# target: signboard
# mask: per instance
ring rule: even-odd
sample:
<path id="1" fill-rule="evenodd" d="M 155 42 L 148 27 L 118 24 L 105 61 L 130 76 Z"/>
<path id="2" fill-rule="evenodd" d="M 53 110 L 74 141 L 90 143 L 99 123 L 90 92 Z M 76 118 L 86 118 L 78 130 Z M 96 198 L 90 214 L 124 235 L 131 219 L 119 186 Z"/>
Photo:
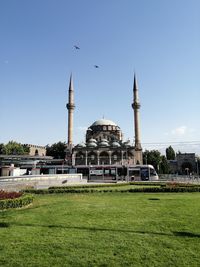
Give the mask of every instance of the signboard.
<path id="1" fill-rule="evenodd" d="M 99 176 L 103 175 L 103 170 L 101 169 L 90 169 L 90 175 L 99 175 Z"/>

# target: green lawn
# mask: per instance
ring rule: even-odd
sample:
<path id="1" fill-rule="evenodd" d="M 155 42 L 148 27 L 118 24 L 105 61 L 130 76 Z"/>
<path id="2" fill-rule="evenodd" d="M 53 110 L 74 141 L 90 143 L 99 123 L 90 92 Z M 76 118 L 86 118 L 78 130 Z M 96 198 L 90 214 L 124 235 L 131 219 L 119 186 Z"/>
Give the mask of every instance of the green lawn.
<path id="1" fill-rule="evenodd" d="M 176 266 L 180 267 L 187 266 L 200 266 L 200 193 L 145 194 L 141 193 L 102 193 L 80 194 L 36 195 L 32 205 L 24 209 L 0 211 L 0 266 L 77 266 L 151 266 Z"/>

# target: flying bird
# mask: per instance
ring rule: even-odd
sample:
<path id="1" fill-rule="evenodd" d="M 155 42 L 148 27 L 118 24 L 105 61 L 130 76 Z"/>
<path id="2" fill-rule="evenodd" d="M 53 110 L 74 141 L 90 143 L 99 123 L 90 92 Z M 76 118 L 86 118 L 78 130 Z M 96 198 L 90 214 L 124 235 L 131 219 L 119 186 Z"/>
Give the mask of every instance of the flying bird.
<path id="1" fill-rule="evenodd" d="M 74 45 L 75 50 L 76 49 L 80 49 L 81 48 L 76 45 Z"/>
<path id="2" fill-rule="evenodd" d="M 95 68 L 99 68 L 99 66 L 98 65 L 94 65 Z"/>

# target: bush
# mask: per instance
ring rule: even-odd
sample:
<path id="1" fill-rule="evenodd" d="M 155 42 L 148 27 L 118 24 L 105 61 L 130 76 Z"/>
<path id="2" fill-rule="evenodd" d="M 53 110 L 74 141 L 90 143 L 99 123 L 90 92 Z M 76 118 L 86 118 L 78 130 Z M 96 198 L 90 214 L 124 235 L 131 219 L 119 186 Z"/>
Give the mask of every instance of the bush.
<path id="1" fill-rule="evenodd" d="M 200 187 L 200 185 L 198 184 L 184 183 L 172 182 L 168 182 L 167 184 L 166 182 L 166 187 L 191 187 L 189 188 L 194 187 Z"/>
<path id="2" fill-rule="evenodd" d="M 134 181 L 136 182 L 131 182 L 128 184 L 133 185 L 148 186 L 165 186 L 166 184 L 166 183 L 158 181 L 157 182 L 153 181 Z"/>
<path id="3" fill-rule="evenodd" d="M 62 186 L 55 187 L 57 186 L 53 187 L 49 187 L 49 189 L 73 189 L 71 188 L 76 189 L 89 188 L 93 188 L 108 187 L 124 186 L 131 184 L 129 183 L 117 183 L 119 184 L 115 183 L 113 184 L 107 183 L 109 184 L 90 184 L 84 185 L 68 186 L 64 186 L 60 187 Z"/>
<path id="4" fill-rule="evenodd" d="M 148 181 L 143 182 L 137 181 L 139 182 L 129 182 L 119 183 L 97 184 L 88 184 L 84 185 L 68 186 L 56 186 L 50 187 L 47 189 L 70 189 L 74 188 L 73 189 L 89 188 L 93 188 L 110 187 L 120 187 L 130 185 L 134 185 L 151 186 L 159 186 L 163 185 L 165 186 L 166 184 L 162 182 L 154 182 Z"/>
<path id="5" fill-rule="evenodd" d="M 11 208 L 19 208 L 27 205 L 31 203 L 32 203 L 33 199 L 33 196 L 31 195 L 21 195 L 23 196 L 11 199 L 6 199 L 0 200 L 0 210 Z"/>
<path id="6" fill-rule="evenodd" d="M 128 192 L 136 192 L 153 193 L 174 193 L 178 192 L 176 193 L 187 192 L 200 192 L 200 187 L 159 187 L 161 188 L 157 187 L 152 187 L 146 188 L 148 187 L 144 188 L 146 187 L 142 188 L 137 188 L 129 189 Z"/>
<path id="7" fill-rule="evenodd" d="M 47 189 L 26 189 L 21 191 L 25 192 L 23 193 L 37 194 L 49 194 L 49 190 Z"/>
<path id="8" fill-rule="evenodd" d="M 67 193 L 98 193 L 119 192 L 124 193 L 128 192 L 133 193 L 141 192 L 146 193 L 161 193 L 168 192 L 166 193 L 185 192 L 200 192 L 200 187 L 199 185 L 195 185 L 179 183 L 175 183 L 145 182 L 132 182 L 130 183 L 108 184 L 88 185 L 60 187 L 50 187 L 49 189 L 31 190 L 27 190 L 23 191 L 26 192 L 38 194 L 46 194 Z M 124 190 L 123 190 L 119 188 L 125 185 L 135 185 L 144 186 L 142 187 L 137 187 Z M 104 188 L 104 187 L 110 187 L 105 189 Z M 98 188 L 103 188 L 101 189 Z"/>

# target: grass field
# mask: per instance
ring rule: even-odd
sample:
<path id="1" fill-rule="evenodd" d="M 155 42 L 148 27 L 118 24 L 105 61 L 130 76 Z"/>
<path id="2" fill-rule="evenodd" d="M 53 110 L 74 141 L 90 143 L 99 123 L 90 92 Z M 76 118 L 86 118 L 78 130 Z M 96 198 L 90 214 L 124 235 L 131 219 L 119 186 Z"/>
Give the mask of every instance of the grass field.
<path id="1" fill-rule="evenodd" d="M 200 193 L 145 194 L 141 193 L 104 193 L 80 194 L 68 194 L 36 195 L 32 205 L 24 209 L 0 211 L 0 266 L 97 266 L 175 266 L 200 266 Z"/>

